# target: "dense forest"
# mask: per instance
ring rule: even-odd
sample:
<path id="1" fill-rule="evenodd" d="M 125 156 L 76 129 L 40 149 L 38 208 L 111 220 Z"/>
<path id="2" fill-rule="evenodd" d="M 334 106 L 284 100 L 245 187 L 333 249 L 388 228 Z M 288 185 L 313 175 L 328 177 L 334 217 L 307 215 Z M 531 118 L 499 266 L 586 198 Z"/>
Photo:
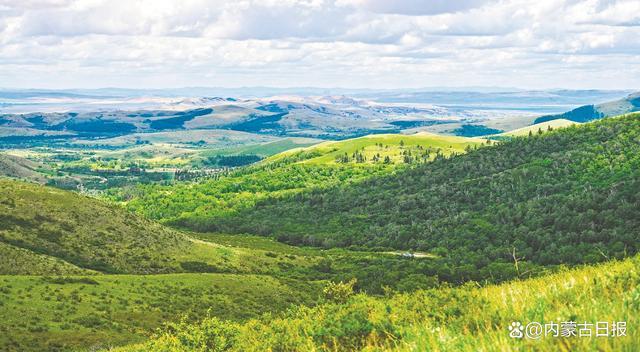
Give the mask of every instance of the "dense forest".
<path id="1" fill-rule="evenodd" d="M 444 267 L 455 266 L 455 277 L 479 279 L 498 274 L 508 265 L 518 261 L 547 265 L 588 263 L 630 255 L 638 251 L 637 235 L 640 221 L 640 115 L 635 114 L 529 137 L 516 138 L 491 148 L 484 148 L 447 159 L 441 159 L 409 169 L 392 176 L 371 178 L 359 183 L 264 199 L 237 215 L 212 219 L 220 231 L 246 232 L 272 236 L 292 244 L 336 247 L 398 248 L 428 251 L 442 257 Z M 438 275 L 447 275 L 447 270 L 439 270 Z"/>

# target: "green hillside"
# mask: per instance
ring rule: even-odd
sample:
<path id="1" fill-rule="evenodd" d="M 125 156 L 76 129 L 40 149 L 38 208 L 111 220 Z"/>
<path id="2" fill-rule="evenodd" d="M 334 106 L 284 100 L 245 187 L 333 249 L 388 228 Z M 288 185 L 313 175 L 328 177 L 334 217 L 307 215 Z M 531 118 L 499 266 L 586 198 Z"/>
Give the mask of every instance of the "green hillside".
<path id="1" fill-rule="evenodd" d="M 305 266 L 312 265 L 313 261 L 306 264 L 287 258 L 271 258 L 251 250 L 231 247 L 209 243 L 134 215 L 120 207 L 74 193 L 43 186 L 0 178 L 0 252 L 6 254 L 0 266 L 0 274 L 74 274 L 94 272 L 114 274 L 138 274 L 194 272 L 256 273 L 261 274 L 279 272 L 278 264 L 284 260 L 289 265 Z"/>
<path id="2" fill-rule="evenodd" d="M 328 142 L 305 148 L 291 150 L 274 156 L 254 166 L 236 171 L 226 175 L 217 175 L 200 183 L 182 183 L 169 186 L 151 185 L 142 185 L 134 189 L 124 189 L 113 193 L 113 200 L 129 200 L 127 206 L 131 209 L 150 218 L 160 220 L 166 223 L 201 231 L 222 231 L 216 219 L 229 216 L 251 207 L 260 199 L 298 193 L 307 189 L 328 187 L 346 183 L 352 183 L 378 175 L 387 175 L 399 170 L 464 152 L 474 147 L 486 145 L 492 142 L 484 140 L 426 134 L 409 135 L 377 135 L 336 142 Z"/>
<path id="3" fill-rule="evenodd" d="M 0 317 L 0 351 L 30 351 L 91 349 L 143 341 L 149 333 L 166 322 L 176 322 L 186 316 L 192 321 L 208 314 L 218 318 L 242 321 L 265 312 L 279 312 L 294 304 L 313 305 L 325 282 L 359 278 L 358 290 L 379 294 L 387 287 L 404 292 L 438 285 L 437 278 L 421 274 L 429 260 L 408 261 L 396 254 L 292 247 L 263 237 L 183 233 L 140 218 L 118 206 L 67 191 L 6 179 L 0 179 Z"/>
<path id="4" fill-rule="evenodd" d="M 97 272 L 90 270 L 81 268 L 57 258 L 41 254 L 36 253 L 30 250 L 13 246 L 2 242 L 0 242 L 0 270 L 0 274 L 9 275 L 69 275 L 94 274 Z"/>
<path id="5" fill-rule="evenodd" d="M 309 138 L 295 137 L 288 137 L 276 141 L 239 147 L 217 149 L 202 154 L 206 155 L 257 155 L 263 157 L 268 157 L 291 149 L 305 147 L 322 142 L 322 140 Z"/>
<path id="6" fill-rule="evenodd" d="M 69 263 L 85 268 L 114 273 L 151 273 L 176 271 L 175 264 L 170 262 L 169 258 L 190 247 L 190 242 L 177 232 L 136 217 L 123 211 L 119 207 L 105 204 L 96 200 L 69 192 L 16 181 L 0 180 L 0 241 L 10 245 L 61 259 Z"/>
<path id="7" fill-rule="evenodd" d="M 619 259 L 637 254 L 640 219 L 640 113 L 572 127 L 570 122 L 550 122 L 553 131 L 518 132 L 504 142 L 427 134 L 378 135 L 302 147 L 274 155 L 254 165 L 210 176 L 204 181 L 110 189 L 107 196 L 148 217 L 183 229 L 171 229 L 126 210 L 120 205 L 66 191 L 10 179 L 0 179 L 0 317 L 0 351 L 98 350 L 130 344 L 123 351 L 162 351 L 435 350 L 451 351 L 500 350 L 638 350 L 640 337 L 633 328 L 639 308 L 639 258 Z M 507 329 L 512 321 L 627 321 L 629 338 L 512 340 Z M 565 267 L 607 260 L 611 263 L 569 270 Z M 281 140 L 267 146 L 289 148 L 297 142 Z M 167 324 L 151 341 L 145 342 L 154 330 Z"/>
<path id="8" fill-rule="evenodd" d="M 294 194 L 286 194 L 261 200 L 254 207 L 217 219 L 218 226 L 234 232 L 248 232 L 272 236 L 289 243 L 326 246 L 412 249 L 430 252 L 440 256 L 442 263 L 436 274 L 446 280 L 499 278 L 511 275 L 506 271 L 515 255 L 535 267 L 522 270 L 530 273 L 539 265 L 578 264 L 623 257 L 638 251 L 640 175 L 640 115 L 636 114 L 563 129 L 531 137 L 517 138 L 490 148 L 484 148 L 448 159 L 442 159 L 398 172 L 394 175 L 377 177 L 359 182 Z"/>
<path id="9" fill-rule="evenodd" d="M 267 316 L 241 324 L 208 318 L 197 324 L 172 324 L 152 340 L 144 344 L 117 349 L 118 352 L 150 351 L 417 351 L 637 351 L 640 347 L 640 330 L 632 328 L 640 323 L 640 259 L 636 258 L 568 271 L 540 278 L 483 287 L 471 285 L 455 288 L 442 288 L 405 294 L 397 294 L 383 298 L 364 295 L 349 295 L 349 285 L 340 285 L 325 291 L 327 299 L 325 304 L 313 308 L 299 307 L 277 317 Z M 509 337 L 510 328 L 515 321 L 525 327 L 528 323 L 553 324 L 576 322 L 575 337 L 553 337 L 553 330 L 537 339 Z M 607 322 L 607 337 L 596 337 L 596 322 Z M 614 324 L 621 327 L 618 322 L 626 323 L 626 330 L 612 330 Z M 585 337 L 587 329 L 592 337 Z"/>
<path id="10" fill-rule="evenodd" d="M 388 157 L 390 163 L 403 163 L 407 157 L 414 159 L 428 159 L 439 152 L 446 155 L 464 152 L 468 148 L 476 146 L 486 142 L 486 140 L 433 134 L 426 132 L 423 132 L 411 135 L 389 134 L 379 134 L 340 141 L 329 141 L 306 148 L 290 150 L 274 156 L 265 162 L 275 162 L 292 157 L 304 155 L 305 159 L 299 162 L 311 164 L 327 164 L 346 163 L 350 162 L 354 164 L 373 164 L 384 161 Z"/>
<path id="11" fill-rule="evenodd" d="M 293 304 L 310 304 L 317 299 L 315 292 L 321 287 L 313 282 L 303 283 L 260 275 L 210 274 L 187 274 L 164 275 L 116 275 L 78 276 L 0 276 L 0 314 L 3 318 L 0 324 L 0 351 L 56 351 L 97 350 L 108 347 L 145 341 L 151 332 L 165 323 L 176 322 L 186 318 L 189 322 L 207 315 L 229 320 L 241 321 L 269 312 L 281 311 Z"/>
<path id="12" fill-rule="evenodd" d="M 27 159 L 12 155 L 0 153 L 0 176 L 30 180 L 41 183 L 46 182 L 44 171 L 48 171 L 45 165 L 31 161 Z"/>
<path id="13" fill-rule="evenodd" d="M 532 125 L 490 136 L 490 138 L 515 137 L 522 136 L 527 136 L 530 134 L 542 133 L 561 128 L 572 126 L 579 123 L 569 120 L 563 119 L 557 119 L 545 122 L 537 123 Z"/>

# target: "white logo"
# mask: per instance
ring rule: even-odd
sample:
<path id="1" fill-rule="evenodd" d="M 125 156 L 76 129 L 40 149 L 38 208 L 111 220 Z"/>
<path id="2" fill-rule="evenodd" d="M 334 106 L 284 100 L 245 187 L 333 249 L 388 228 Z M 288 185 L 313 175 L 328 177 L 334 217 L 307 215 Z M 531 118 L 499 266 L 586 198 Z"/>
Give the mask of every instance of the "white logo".
<path id="1" fill-rule="evenodd" d="M 512 338 L 523 338 L 523 332 L 524 328 L 520 322 L 512 322 L 508 327 L 509 332 L 509 336 Z"/>

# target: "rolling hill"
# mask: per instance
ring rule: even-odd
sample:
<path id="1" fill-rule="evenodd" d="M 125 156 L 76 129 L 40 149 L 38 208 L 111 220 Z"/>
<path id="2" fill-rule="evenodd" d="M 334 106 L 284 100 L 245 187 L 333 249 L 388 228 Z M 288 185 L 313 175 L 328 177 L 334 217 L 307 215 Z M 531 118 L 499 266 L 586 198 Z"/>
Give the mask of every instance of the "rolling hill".
<path id="1" fill-rule="evenodd" d="M 588 105 L 582 106 L 565 113 L 556 115 L 549 115 L 540 117 L 535 120 L 534 124 L 545 122 L 558 119 L 564 119 L 580 123 L 594 120 L 606 117 L 616 116 L 633 112 L 640 111 L 640 92 L 636 92 L 622 99 L 595 105 Z"/>
<path id="2" fill-rule="evenodd" d="M 127 201 L 128 208 L 150 218 L 178 226 L 201 231 L 219 231 L 225 229 L 218 226 L 217 217 L 227 217 L 253 205 L 259 200 L 268 197 L 276 197 L 287 194 L 292 195 L 312 188 L 324 188 L 340 184 L 354 183 L 375 175 L 392 174 L 397 170 L 448 157 L 492 142 L 484 140 L 421 133 L 412 135 L 376 135 L 335 142 L 327 142 L 304 148 L 298 148 L 275 155 L 253 166 L 196 183 L 186 183 L 169 186 L 153 185 L 142 185 L 133 190 L 129 189 L 114 192 L 114 200 Z"/>
<path id="3" fill-rule="evenodd" d="M 29 180 L 41 183 L 46 182 L 46 178 L 43 172 L 50 171 L 46 165 L 28 160 L 24 158 L 3 153 L 0 153 L 0 176 L 22 179 Z"/>
<path id="4" fill-rule="evenodd" d="M 194 272 L 257 273 L 261 274 L 279 272 L 274 265 L 275 259 L 261 256 L 256 259 L 253 251 L 236 249 L 204 242 L 186 234 L 163 226 L 130 213 L 119 206 L 68 191 L 7 179 L 0 179 L 0 252 L 4 253 L 0 274 L 70 274 L 91 273 L 114 274 L 148 274 Z"/>
<path id="5" fill-rule="evenodd" d="M 21 182 L 0 179 L 0 241 L 5 244 L 57 258 L 74 265 L 103 272 L 120 273 L 145 273 L 178 271 L 167 258 L 186 248 L 191 244 L 184 236 L 174 231 L 128 214 L 117 207 L 104 204 L 96 200 L 69 192 Z"/>
<path id="6" fill-rule="evenodd" d="M 182 106 L 159 110 L 140 110 L 126 111 L 122 110 L 67 112 L 12 114 L 0 114 L 0 128 L 14 132 L 1 138 L 18 138 L 40 140 L 45 138 L 62 140 L 76 138 L 115 137 L 139 133 L 156 132 L 203 130 L 220 130 L 277 136 L 336 138 L 364 135 L 378 131 L 397 132 L 399 128 L 389 123 L 386 112 L 379 112 L 380 108 L 357 103 L 339 105 L 313 100 L 306 101 L 296 98 L 291 100 L 263 100 L 259 99 L 241 100 L 231 99 L 207 100 L 207 105 L 196 107 Z M 401 119 L 428 112 L 427 110 L 409 109 L 402 111 L 394 109 L 393 119 Z"/>
<path id="7" fill-rule="evenodd" d="M 376 175 L 363 181 L 262 199 L 253 206 L 216 218 L 217 226 L 227 231 L 255 233 L 272 236 L 289 243 L 326 246 L 412 249 L 433 252 L 452 267 L 452 271 L 440 270 L 437 275 L 448 280 L 482 279 L 513 275 L 501 271 L 513 261 L 513 255 L 524 257 L 534 272 L 537 266 L 585 263 L 623 257 L 640 249 L 636 240 L 639 223 L 640 165 L 640 115 L 632 114 L 537 135 L 513 139 L 489 148 L 481 148 L 465 154 L 424 164 L 388 175 Z"/>
<path id="8" fill-rule="evenodd" d="M 411 135 L 389 134 L 378 134 L 340 141 L 330 141 L 300 149 L 293 149 L 279 154 L 267 159 L 265 163 L 275 162 L 300 155 L 305 155 L 305 159 L 299 162 L 310 164 L 332 164 L 345 162 L 344 154 L 354 163 L 358 165 L 358 160 L 353 156 L 357 153 L 361 160 L 360 164 L 370 164 L 379 161 L 384 161 L 387 156 L 392 163 L 402 163 L 405 156 L 410 156 L 407 152 L 413 150 L 416 155 L 412 155 L 419 159 L 428 152 L 435 155 L 437 151 L 445 155 L 449 155 L 463 152 L 469 148 L 487 143 L 486 139 L 481 139 L 439 135 L 426 132 L 421 132 Z"/>
<path id="9" fill-rule="evenodd" d="M 491 138 L 511 137 L 526 136 L 530 134 L 535 134 L 541 132 L 548 132 L 548 131 L 571 126 L 578 124 L 577 122 L 572 121 L 564 119 L 556 119 L 544 122 L 543 122 L 513 130 L 489 136 Z"/>
<path id="10" fill-rule="evenodd" d="M 118 206 L 71 192 L 9 179 L 0 179 L 0 317 L 0 351 L 96 350 L 112 346 L 143 341 L 150 332 L 166 323 L 206 316 L 242 321 L 265 313 L 282 311 L 294 304 L 313 305 L 321 288 L 329 280 L 337 281 L 357 277 L 360 281 L 359 290 L 380 294 L 386 287 L 404 291 L 435 286 L 438 279 L 420 274 L 429 263 L 425 260 L 409 262 L 397 254 L 292 247 L 262 237 L 188 233 L 174 230 L 141 218 Z"/>
<path id="11" fill-rule="evenodd" d="M 456 129 L 460 124 L 477 123 L 492 125 L 492 117 L 500 117 L 497 125 L 522 126 L 531 121 L 533 114 L 522 112 L 508 114 L 498 111 L 456 109 L 427 104 L 378 103 L 374 101 L 340 96 L 303 97 L 299 96 L 277 96 L 269 98 L 235 99 L 231 98 L 186 98 L 181 101 L 145 110 L 133 109 L 106 109 L 94 111 L 88 110 L 91 104 L 77 111 L 59 112 L 0 113 L 0 139 L 8 141 L 57 141 L 117 137 L 133 135 L 142 139 L 141 133 L 154 133 L 186 131 L 221 130 L 273 136 L 304 137 L 336 140 L 378 133 L 394 133 L 413 128 L 443 125 L 449 125 L 446 130 Z"/>

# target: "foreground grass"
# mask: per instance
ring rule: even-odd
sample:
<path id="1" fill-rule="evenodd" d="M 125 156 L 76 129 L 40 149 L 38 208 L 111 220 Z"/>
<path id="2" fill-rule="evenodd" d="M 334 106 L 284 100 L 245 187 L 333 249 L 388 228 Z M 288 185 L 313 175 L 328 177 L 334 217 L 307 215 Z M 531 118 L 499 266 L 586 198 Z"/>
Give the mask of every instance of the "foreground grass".
<path id="1" fill-rule="evenodd" d="M 240 321 L 268 312 L 283 310 L 293 304 L 311 304 L 316 298 L 319 284 L 311 282 L 300 283 L 294 280 L 281 280 L 268 276 L 254 275 L 207 274 L 172 274 L 168 275 L 108 275 L 49 277 L 27 276 L 0 276 L 0 351 L 48 351 L 102 348 L 145 340 L 150 332 L 161 326 L 163 322 L 180 320 L 184 316 L 192 319 L 208 314 L 225 319 Z"/>
<path id="2" fill-rule="evenodd" d="M 352 296 L 343 302 L 335 300 L 313 308 L 300 307 L 275 318 L 270 315 L 241 324 L 221 321 L 216 318 L 207 318 L 197 325 L 173 324 L 147 343 L 121 348 L 119 352 L 146 351 L 352 351 L 358 350 L 431 351 L 640 351 L 640 334 L 638 329 L 640 305 L 640 258 L 636 258 L 572 270 L 535 279 L 482 287 L 471 284 L 456 288 L 442 288 L 376 298 L 361 294 Z M 510 338 L 507 326 L 516 321 L 525 324 L 532 322 L 543 323 L 573 321 L 578 323 L 615 322 L 627 322 L 626 336 L 606 337 L 593 337 L 543 337 L 537 340 Z"/>

